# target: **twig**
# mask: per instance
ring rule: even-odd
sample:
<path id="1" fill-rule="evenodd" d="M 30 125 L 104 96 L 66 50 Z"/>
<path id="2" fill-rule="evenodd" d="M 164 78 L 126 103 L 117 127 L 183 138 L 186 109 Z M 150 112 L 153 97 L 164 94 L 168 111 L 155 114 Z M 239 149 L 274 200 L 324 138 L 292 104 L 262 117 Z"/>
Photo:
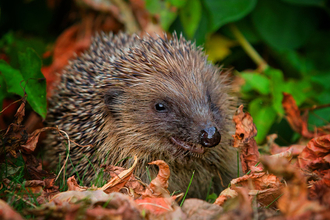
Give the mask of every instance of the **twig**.
<path id="1" fill-rule="evenodd" d="M 7 107 L 3 109 L 0 113 L 1 114 L 8 108 L 12 105 L 18 102 L 23 100 L 23 98 L 20 99 L 15 101 L 11 103 L 7 106 L 5 106 Z"/>
<path id="2" fill-rule="evenodd" d="M 246 39 L 243 35 L 239 30 L 236 25 L 232 24 L 229 25 L 229 26 L 233 34 L 242 47 L 250 58 L 257 64 L 259 70 L 260 69 L 262 71 L 266 70 L 268 68 L 268 64 L 267 63 L 258 53 Z"/>
<path id="3" fill-rule="evenodd" d="M 313 105 L 312 107 L 308 107 L 299 109 L 301 111 L 307 111 L 305 110 L 312 111 L 318 109 L 320 109 L 330 107 L 330 102 L 329 104 L 317 105 Z"/>
<path id="4" fill-rule="evenodd" d="M 18 195 L 11 192 L 7 190 L 5 190 L 5 192 L 10 193 L 12 193 L 12 195 L 23 201 L 28 204 L 35 208 L 37 208 L 37 206 L 25 199 Z"/>
<path id="5" fill-rule="evenodd" d="M 60 175 L 66 164 L 69 157 L 70 149 L 70 139 L 67 133 L 61 130 L 57 130 L 60 132 L 64 133 L 66 136 L 68 140 L 68 152 L 65 160 L 63 165 L 58 174 L 55 180 L 56 181 Z M 64 172 L 64 178 L 65 176 L 65 170 Z"/>
<path id="6" fill-rule="evenodd" d="M 119 18 L 124 24 L 126 28 L 126 31 L 131 34 L 136 33 L 140 30 L 139 26 L 134 17 L 133 13 L 131 9 L 125 1 L 121 0 L 110 0 L 119 8 L 121 15 Z"/>

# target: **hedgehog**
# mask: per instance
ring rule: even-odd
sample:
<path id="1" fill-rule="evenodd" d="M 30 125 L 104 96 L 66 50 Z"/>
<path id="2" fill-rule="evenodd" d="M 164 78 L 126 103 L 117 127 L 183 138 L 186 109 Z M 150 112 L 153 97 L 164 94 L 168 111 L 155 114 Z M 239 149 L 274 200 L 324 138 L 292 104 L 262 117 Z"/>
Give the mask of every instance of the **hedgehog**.
<path id="1" fill-rule="evenodd" d="M 179 190 L 185 192 L 191 180 L 188 197 L 205 198 L 211 187 L 214 192 L 219 193 L 237 174 L 236 150 L 230 145 L 234 127 L 232 120 L 236 99 L 231 93 L 228 71 L 209 63 L 202 48 L 174 33 L 170 36 L 158 37 L 131 35 L 125 34 L 99 33 L 94 36 L 90 48 L 70 62 L 61 75 L 60 80 L 49 103 L 48 123 L 66 132 L 76 144 L 71 144 L 70 159 L 67 165 L 68 173 L 76 174 L 84 178 L 85 184 L 91 183 L 102 169 L 102 165 L 115 165 L 129 167 L 135 155 L 139 158 L 139 163 L 134 173 L 144 181 L 149 180 L 146 170 L 149 162 L 156 160 L 164 160 L 169 166 L 171 173 L 169 184 L 169 191 Z M 55 131 L 47 137 L 47 158 L 54 165 L 65 158 L 67 150 L 62 138 Z M 157 168 L 150 166 L 148 170 L 153 178 L 157 173 Z M 84 147 L 78 145 L 89 145 Z"/>

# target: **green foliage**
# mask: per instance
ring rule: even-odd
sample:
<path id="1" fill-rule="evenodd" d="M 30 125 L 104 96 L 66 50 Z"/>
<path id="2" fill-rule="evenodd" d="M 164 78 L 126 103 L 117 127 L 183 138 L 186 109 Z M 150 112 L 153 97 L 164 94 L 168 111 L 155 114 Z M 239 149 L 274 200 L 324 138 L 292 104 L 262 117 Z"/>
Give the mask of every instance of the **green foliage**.
<path id="1" fill-rule="evenodd" d="M 280 1 L 268 0 L 259 1 L 255 9 L 251 15 L 254 26 L 264 41 L 271 46 L 280 49 L 292 49 L 297 48 L 304 44 L 309 37 L 314 33 L 317 26 L 317 18 L 314 11 L 304 7 L 297 7 L 293 5 L 286 4 Z"/>
<path id="2" fill-rule="evenodd" d="M 188 4 L 183 8 L 182 9 L 180 15 L 180 19 L 183 25 L 184 30 L 188 37 L 191 38 L 193 37 L 198 27 L 201 17 L 201 4 L 200 0 L 190 0 Z"/>
<path id="3" fill-rule="evenodd" d="M 214 203 L 218 197 L 219 196 L 215 193 L 211 193 L 213 194 L 208 195 L 206 199 L 206 201 L 210 203 Z"/>
<path id="4" fill-rule="evenodd" d="M 258 129 L 258 134 L 256 137 L 257 142 L 259 143 L 263 141 L 271 127 L 277 119 L 281 119 L 284 115 L 284 111 L 282 106 L 283 92 L 291 93 L 299 106 L 301 104 L 307 99 L 313 96 L 314 92 L 308 92 L 308 90 L 312 90 L 312 86 L 310 82 L 306 80 L 293 80 L 295 79 L 285 80 L 284 77 L 283 72 L 277 69 L 269 68 L 264 71 L 264 75 L 257 73 L 244 72 L 240 75 L 245 80 L 245 84 L 242 90 L 245 96 L 245 98 L 250 100 L 248 109 L 252 116 L 257 127 L 263 129 Z"/>
<path id="5" fill-rule="evenodd" d="M 33 49 L 28 48 L 25 53 L 19 53 L 18 58 L 19 68 L 18 70 L 14 68 L 1 59 L 0 63 L 1 81 L 6 83 L 8 93 L 14 93 L 23 97 L 25 92 L 27 95 L 27 100 L 33 109 L 44 118 L 46 117 L 46 111 L 47 113 L 46 104 L 46 82 L 44 77 L 40 70 L 41 68 L 41 60 Z M 2 102 L 1 98 L 0 102 Z"/>
<path id="6" fill-rule="evenodd" d="M 180 8 L 186 5 L 186 0 L 167 0 L 163 1 L 159 0 L 146 0 L 146 7 L 152 15 L 153 14 L 159 14 L 160 18 L 160 22 L 162 27 L 164 30 L 168 30 L 170 26 L 176 18 L 178 14 L 176 8 Z"/>
<path id="7" fill-rule="evenodd" d="M 222 26 L 231 22 L 237 21 L 241 19 L 251 12 L 255 6 L 257 1 L 258 0 L 205 0 L 204 2 L 208 9 L 211 14 L 211 18 L 209 22 L 211 23 L 210 31 L 212 32 L 215 31 Z"/>

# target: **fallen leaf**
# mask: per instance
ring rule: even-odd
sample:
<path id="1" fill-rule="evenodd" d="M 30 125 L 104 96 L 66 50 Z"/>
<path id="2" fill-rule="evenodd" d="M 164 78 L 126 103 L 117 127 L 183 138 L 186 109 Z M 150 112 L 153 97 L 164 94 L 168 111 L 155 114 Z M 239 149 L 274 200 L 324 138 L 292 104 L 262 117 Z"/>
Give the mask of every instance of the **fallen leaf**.
<path id="1" fill-rule="evenodd" d="M 233 186 L 233 190 L 235 190 L 238 194 L 239 195 L 229 200 L 223 205 L 224 213 L 221 215 L 221 219 L 241 219 L 248 220 L 252 219 L 253 209 L 252 211 L 251 202 L 251 198 L 248 194 L 248 189 L 240 187 L 237 187 Z"/>
<path id="2" fill-rule="evenodd" d="M 17 110 L 16 114 L 14 116 L 16 119 L 14 123 L 20 125 L 23 120 L 23 119 L 25 115 L 25 101 L 23 101 L 20 106 Z"/>
<path id="3" fill-rule="evenodd" d="M 68 191 L 84 191 L 88 189 L 88 187 L 82 186 L 79 185 L 76 180 L 74 176 L 71 177 L 67 179 Z"/>
<path id="4" fill-rule="evenodd" d="M 22 216 L 16 212 L 4 201 L 0 199 L 0 219 L 5 220 L 23 220 Z"/>
<path id="5" fill-rule="evenodd" d="M 134 201 L 139 205 L 140 210 L 146 209 L 147 210 L 154 215 L 158 215 L 162 214 L 166 212 L 171 212 L 174 210 L 172 206 L 175 205 L 174 203 L 176 196 L 172 197 L 174 198 L 169 197 L 165 198 L 159 197 L 146 197 L 142 199 L 138 199 Z"/>
<path id="6" fill-rule="evenodd" d="M 221 192 L 219 196 L 214 203 L 216 205 L 222 206 L 227 199 L 236 197 L 238 195 L 236 191 L 231 189 L 232 188 L 227 188 Z"/>
<path id="7" fill-rule="evenodd" d="M 321 136 L 325 134 L 323 132 L 319 132 L 313 133 L 308 130 L 307 121 L 307 117 L 302 117 L 299 109 L 294 99 L 290 94 L 283 92 L 283 96 L 282 105 L 285 111 L 286 115 L 286 117 L 292 129 L 300 134 L 304 137 L 308 139 L 318 136 Z"/>
<path id="8" fill-rule="evenodd" d="M 234 136 L 233 134 L 234 140 L 234 147 L 240 148 L 240 159 L 242 166 L 243 173 L 247 173 L 254 166 L 259 162 L 259 154 L 258 147 L 254 138 L 257 134 L 257 130 L 255 125 L 251 116 L 248 112 L 244 113 L 243 110 L 243 104 L 237 110 L 233 118 L 233 120 L 236 126 L 236 131 Z"/>
<path id="9" fill-rule="evenodd" d="M 298 169 L 289 163 L 286 159 L 282 158 L 263 157 L 261 160 L 264 165 L 265 169 L 277 175 L 281 176 L 286 180 L 287 186 L 283 188 L 282 192 L 283 194 L 278 201 L 278 207 L 283 214 L 287 217 L 291 218 L 292 217 L 299 219 L 299 216 L 305 216 L 304 220 L 306 216 L 310 216 L 314 213 L 324 212 L 325 208 L 315 201 L 308 200 L 308 194 L 306 180 L 304 177 L 303 172 Z"/>
<path id="10" fill-rule="evenodd" d="M 170 193 L 167 188 L 168 188 L 168 180 L 170 176 L 170 170 L 168 165 L 162 160 L 158 160 L 150 163 L 148 164 L 153 164 L 158 166 L 159 167 L 159 171 L 157 177 L 151 181 L 151 182 L 145 192 L 142 196 L 142 198 L 151 197 L 169 197 Z"/>
<path id="11" fill-rule="evenodd" d="M 309 196 L 311 199 L 312 200 L 317 200 L 321 203 L 320 204 L 324 206 L 328 209 L 330 209 L 330 170 L 327 170 L 326 174 L 324 175 L 322 179 L 314 183 L 313 184 L 310 189 L 309 192 Z"/>
<path id="12" fill-rule="evenodd" d="M 218 219 L 221 215 L 223 211 L 222 207 L 221 207 L 217 205 L 208 203 L 208 202 L 198 199 L 186 199 L 182 207 L 182 211 L 186 214 L 187 218 L 185 219 L 206 219 L 204 220 L 211 219 Z"/>
<path id="13" fill-rule="evenodd" d="M 267 143 L 269 150 L 272 155 L 278 154 L 278 156 L 283 156 L 288 158 L 289 156 L 292 157 L 296 157 L 302 152 L 306 145 L 296 144 L 289 146 L 280 146 L 275 143 L 275 139 L 277 138 L 277 134 L 272 134 L 267 136 Z"/>
<path id="14" fill-rule="evenodd" d="M 134 158 L 134 164 L 128 169 L 121 172 L 118 176 L 116 175 L 115 177 L 111 178 L 111 180 L 102 187 L 98 189 L 104 191 L 107 193 L 113 192 L 117 192 L 122 188 L 124 187 L 126 183 L 130 180 L 131 177 L 133 177 L 133 172 L 137 164 L 138 160 L 136 156 Z"/>
<path id="15" fill-rule="evenodd" d="M 129 190 L 119 191 L 126 194 L 134 194 L 134 198 L 136 199 L 138 198 L 145 192 L 146 184 L 145 184 L 141 181 L 137 180 L 134 175 L 131 175 L 129 179 L 122 188 L 124 187 L 125 188 Z M 118 178 L 119 174 L 127 169 L 124 169 L 126 168 L 110 165 L 106 165 L 108 166 L 103 166 L 104 170 L 104 172 L 109 174 L 111 177 L 112 178 Z"/>
<path id="16" fill-rule="evenodd" d="M 330 135 L 325 135 L 323 136 L 314 138 L 310 141 L 309 141 L 307 145 L 302 152 L 298 157 L 298 165 L 301 169 L 314 171 L 315 170 L 323 170 L 330 169 Z"/>

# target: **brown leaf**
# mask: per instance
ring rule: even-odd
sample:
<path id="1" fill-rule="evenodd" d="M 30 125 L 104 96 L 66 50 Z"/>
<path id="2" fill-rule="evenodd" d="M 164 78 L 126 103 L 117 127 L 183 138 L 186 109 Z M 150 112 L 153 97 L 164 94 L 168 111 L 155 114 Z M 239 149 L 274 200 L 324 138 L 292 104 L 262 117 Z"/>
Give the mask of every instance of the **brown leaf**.
<path id="1" fill-rule="evenodd" d="M 330 206 L 330 170 L 327 170 L 326 174 L 324 175 L 322 179 L 314 183 L 313 184 L 309 191 L 309 197 L 313 200 L 317 200 L 321 203 L 320 204 L 328 208 L 329 210 Z"/>
<path id="2" fill-rule="evenodd" d="M 325 209 L 317 202 L 308 200 L 307 184 L 302 172 L 298 169 L 290 164 L 286 159 L 282 158 L 263 157 L 261 159 L 263 164 L 266 169 L 275 174 L 281 176 L 286 180 L 287 186 L 283 188 L 282 192 L 283 194 L 278 201 L 278 207 L 283 214 L 288 217 L 295 217 L 307 215 L 309 216 L 312 213 L 319 213 Z"/>
<path id="3" fill-rule="evenodd" d="M 220 207 L 217 205 L 208 203 L 208 202 L 198 199 L 186 199 L 182 207 L 182 211 L 187 215 L 187 219 L 206 219 L 204 220 L 212 219 L 216 219 L 220 216 L 223 211 L 222 207 Z"/>
<path id="4" fill-rule="evenodd" d="M 76 180 L 74 176 L 71 177 L 67 179 L 68 191 L 84 191 L 88 189 L 88 187 L 82 186 L 79 185 Z"/>
<path id="5" fill-rule="evenodd" d="M 25 101 L 23 101 L 20 106 L 17 110 L 16 115 L 15 113 L 15 117 L 16 119 L 14 123 L 18 125 L 20 125 L 23 120 L 23 119 L 25 115 Z"/>
<path id="6" fill-rule="evenodd" d="M 87 219 L 124 219 L 128 220 L 143 219 L 141 215 L 137 205 L 132 199 L 132 198 L 126 195 L 119 193 L 110 193 L 112 194 L 108 194 L 108 198 L 97 201 L 96 200 L 93 204 L 94 208 L 90 208 L 86 211 L 86 215 Z"/>
<path id="7" fill-rule="evenodd" d="M 254 138 L 257 134 L 257 130 L 255 125 L 251 116 L 248 112 L 244 113 L 243 110 L 243 104 L 237 110 L 233 118 L 236 126 L 236 131 L 234 136 L 233 134 L 234 140 L 234 147 L 238 148 L 239 147 L 241 151 L 240 158 L 241 163 L 243 172 L 246 173 L 254 166 L 258 163 L 259 159 L 259 154 L 258 147 Z"/>
<path id="8" fill-rule="evenodd" d="M 329 169 L 330 167 L 330 135 L 323 135 L 325 136 L 317 137 L 308 142 L 307 146 L 305 148 L 302 152 L 298 157 L 298 166 L 304 170 L 312 170 L 310 171 Z"/>
<path id="9" fill-rule="evenodd" d="M 283 97 L 282 104 L 286 114 L 286 117 L 292 129 L 300 134 L 304 137 L 308 139 L 318 136 L 320 136 L 324 134 L 323 132 L 318 132 L 314 134 L 308 130 L 307 121 L 307 117 L 302 117 L 299 109 L 293 97 L 289 94 L 284 92 Z"/>
<path id="10" fill-rule="evenodd" d="M 113 192 L 117 192 L 122 188 L 123 188 L 128 181 L 133 177 L 133 172 L 137 164 L 138 160 L 136 156 L 135 155 L 134 160 L 135 160 L 133 166 L 128 169 L 123 171 L 118 175 L 117 175 L 110 180 L 109 182 L 99 189 L 104 191 L 107 193 Z"/>
<path id="11" fill-rule="evenodd" d="M 264 172 L 260 173 L 253 173 L 252 171 L 252 174 L 243 176 L 232 180 L 231 182 L 231 186 L 238 186 L 243 187 L 249 189 L 249 195 L 252 196 L 256 196 L 257 198 L 258 203 L 259 203 L 264 206 L 269 206 L 267 205 L 272 204 L 273 207 L 277 203 L 273 203 L 274 199 L 278 197 L 281 193 L 281 190 L 283 186 L 283 184 L 281 183 L 279 178 L 272 174 L 268 174 Z"/>
<path id="12" fill-rule="evenodd" d="M 5 220 L 23 220 L 22 216 L 16 212 L 4 201 L 0 199 L 0 219 Z"/>
<path id="13" fill-rule="evenodd" d="M 144 197 L 143 199 L 139 199 L 135 200 L 141 210 L 146 209 L 151 213 L 154 215 L 158 215 L 162 214 L 166 212 L 171 212 L 174 210 L 173 207 L 176 196 L 172 197 L 174 198 L 170 197 L 165 198 L 159 197 Z"/>
<path id="14" fill-rule="evenodd" d="M 126 190 L 119 191 L 126 194 L 134 193 L 134 198 L 138 198 L 145 192 L 145 188 L 146 184 L 144 184 L 140 181 L 136 179 L 134 175 L 131 175 L 129 180 L 127 181 L 123 187 L 124 187 L 130 191 Z M 110 165 L 106 165 L 108 166 L 102 166 L 105 168 L 104 171 L 106 173 L 110 174 L 111 178 L 119 177 L 118 176 L 118 175 L 127 169 L 121 167 Z"/>
<path id="15" fill-rule="evenodd" d="M 233 186 L 233 190 L 235 190 L 238 194 L 238 196 L 232 199 L 230 199 L 223 206 L 225 213 L 221 215 L 221 219 L 243 219 L 248 220 L 252 219 L 252 215 L 253 211 L 251 205 L 251 198 L 248 194 L 248 189 L 243 188 L 241 187 L 237 187 Z"/>
<path id="16" fill-rule="evenodd" d="M 289 146 L 281 146 L 281 147 L 275 143 L 275 139 L 277 138 L 277 134 L 267 135 L 267 144 L 269 148 L 270 153 L 273 155 L 282 153 L 283 154 L 277 156 L 291 157 L 296 157 L 302 152 L 305 147 L 305 145 L 297 144 Z"/>
<path id="17" fill-rule="evenodd" d="M 28 153 L 32 153 L 35 149 L 38 142 L 39 136 L 40 136 L 40 132 L 39 130 L 41 129 L 39 129 L 35 131 L 30 135 L 29 136 L 29 137 L 27 141 L 24 145 L 21 145 L 22 148 Z"/>
<path id="18" fill-rule="evenodd" d="M 238 195 L 236 191 L 231 189 L 232 188 L 227 188 L 221 192 L 219 196 L 214 203 L 216 205 L 222 206 L 227 199 L 236 197 Z"/>
<path id="19" fill-rule="evenodd" d="M 158 166 L 159 167 L 159 171 L 157 177 L 151 181 L 150 185 L 149 183 L 149 188 L 147 188 L 145 192 L 142 196 L 142 198 L 151 197 L 169 197 L 170 193 L 167 188 L 168 188 L 168 180 L 170 176 L 170 170 L 168 165 L 162 160 L 158 160 L 150 163 L 148 164 L 154 164 Z"/>
<path id="20" fill-rule="evenodd" d="M 34 210 L 30 210 L 28 211 L 36 216 L 44 217 L 46 216 L 50 219 L 141 219 L 141 216 L 138 207 L 130 197 L 120 193 L 115 193 L 107 194 L 101 190 L 93 191 L 89 190 L 87 191 L 68 191 L 58 194 L 48 203 L 41 206 Z"/>

